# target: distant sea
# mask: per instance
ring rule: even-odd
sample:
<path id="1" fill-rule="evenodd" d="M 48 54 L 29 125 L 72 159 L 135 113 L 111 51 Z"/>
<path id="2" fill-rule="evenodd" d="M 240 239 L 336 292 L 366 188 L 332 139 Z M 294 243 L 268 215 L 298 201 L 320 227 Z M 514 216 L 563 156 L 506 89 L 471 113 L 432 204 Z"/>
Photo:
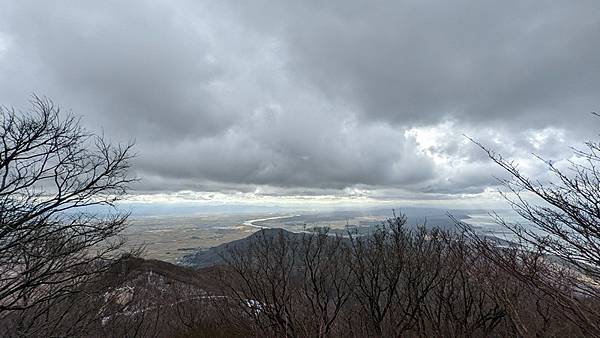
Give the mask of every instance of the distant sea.
<path id="1" fill-rule="evenodd" d="M 478 232 L 483 235 L 496 237 L 503 240 L 512 241 L 517 241 L 517 236 L 512 231 L 497 223 L 494 217 L 488 212 L 476 212 L 467 214 L 468 217 L 462 220 L 465 223 L 469 225 Z M 506 222 L 510 224 L 519 224 L 526 228 L 530 227 L 530 223 L 511 210 L 503 210 L 494 212 Z"/>

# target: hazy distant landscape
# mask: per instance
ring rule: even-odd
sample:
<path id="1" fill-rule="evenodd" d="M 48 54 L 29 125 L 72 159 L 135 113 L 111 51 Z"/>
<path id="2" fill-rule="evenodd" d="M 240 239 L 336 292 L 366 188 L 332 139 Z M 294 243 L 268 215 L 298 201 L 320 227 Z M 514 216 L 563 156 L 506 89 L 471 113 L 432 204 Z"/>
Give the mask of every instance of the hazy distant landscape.
<path id="1" fill-rule="evenodd" d="M 393 216 L 393 209 L 368 209 L 364 210 L 353 210 L 312 212 L 308 211 L 271 213 L 224 213 L 218 212 L 196 215 L 192 214 L 180 216 L 174 215 L 131 216 L 130 225 L 125 231 L 130 246 L 144 245 L 146 257 L 177 263 L 182 257 L 195 251 L 212 247 L 246 237 L 262 228 L 280 228 L 293 232 L 305 232 L 317 227 L 328 227 L 335 233 L 344 235 L 348 231 L 365 231 L 381 224 L 384 220 Z M 445 213 L 449 212 L 456 218 L 472 225 L 484 234 L 503 237 L 508 231 L 492 222 L 487 210 L 448 210 L 432 208 L 418 208 L 413 207 L 396 209 L 407 214 L 409 226 L 423 225 L 445 229 L 455 229 L 455 224 Z"/>

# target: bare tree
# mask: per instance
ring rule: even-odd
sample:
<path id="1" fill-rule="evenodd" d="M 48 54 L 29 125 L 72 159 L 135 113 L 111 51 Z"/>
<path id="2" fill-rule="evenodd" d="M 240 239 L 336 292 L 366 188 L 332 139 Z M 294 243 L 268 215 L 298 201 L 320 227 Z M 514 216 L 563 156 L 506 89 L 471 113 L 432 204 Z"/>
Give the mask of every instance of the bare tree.
<path id="1" fill-rule="evenodd" d="M 246 336 L 325 337 L 491 337 L 503 336 L 548 337 L 580 336 L 589 333 L 566 321 L 565 303 L 557 302 L 557 297 L 573 290 L 570 284 L 544 279 L 556 271 L 557 265 L 543 259 L 539 253 L 503 247 L 481 238 L 450 231 L 406 226 L 406 216 L 400 215 L 388 220 L 368 234 L 349 233 L 347 237 L 335 236 L 325 231 L 295 234 L 279 229 L 263 230 L 255 234 L 250 240 L 231 247 L 229 252 L 223 255 L 227 265 L 216 270 L 221 290 L 213 308 L 220 312 L 222 325 Z M 535 283 L 545 280 L 544 289 Z M 203 324 L 195 324 L 188 327 L 199 329 Z"/>
<path id="2" fill-rule="evenodd" d="M 401 275 L 406 263 L 407 243 L 403 229 L 407 219 L 401 216 L 383 225 L 368 236 L 363 237 L 350 234 L 352 263 L 350 264 L 353 274 L 353 284 L 354 297 L 365 315 L 368 332 L 377 336 L 382 336 L 384 321 L 391 307 L 396 303 L 395 294 L 401 279 Z"/>
<path id="3" fill-rule="evenodd" d="M 423 302 L 419 330 L 427 336 L 466 337 L 490 336 L 496 328 L 506 318 L 503 305 L 489 293 L 495 290 L 497 284 L 491 273 L 497 269 L 484 257 L 479 254 L 478 247 L 473 245 L 463 234 L 437 231 L 429 239 L 437 242 L 441 245 L 440 250 L 441 265 L 436 282 L 431 291 Z"/>
<path id="4" fill-rule="evenodd" d="M 272 335 L 290 337 L 302 337 L 302 322 L 299 316 L 300 308 L 296 298 L 298 282 L 297 275 L 298 241 L 289 237 L 284 230 L 279 229 L 271 231 L 261 231 L 253 236 L 254 240 L 250 241 L 247 247 L 230 247 L 227 256 L 223 256 L 231 273 L 219 274 L 220 282 L 224 288 L 222 293 L 233 300 L 233 316 L 240 316 L 251 319 L 255 326 L 250 329 L 256 332 L 261 332 L 268 336 Z"/>
<path id="5" fill-rule="evenodd" d="M 330 235 L 328 229 L 319 228 L 311 232 L 302 234 L 300 250 L 301 256 L 300 260 L 303 283 L 301 289 L 301 296 L 309 303 L 309 307 L 312 317 L 310 322 L 316 324 L 313 335 L 317 337 L 328 337 L 340 313 L 351 295 L 352 284 L 350 280 L 352 276 L 352 270 L 349 266 L 349 249 L 343 238 L 338 235 Z"/>
<path id="6" fill-rule="evenodd" d="M 92 206 L 110 206 L 122 196 L 133 179 L 127 175 L 132 145 L 111 145 L 102 137 L 93 135 L 82 127 L 74 115 L 61 113 L 59 108 L 50 99 L 33 96 L 31 111 L 22 112 L 7 108 L 0 108 L 0 312 L 0 318 L 19 311 L 35 311 L 35 316 L 42 316 L 68 295 L 85 290 L 85 285 L 111 264 L 118 256 L 123 240 L 119 235 L 124 228 L 127 215 L 110 208 L 95 212 Z"/>
<path id="7" fill-rule="evenodd" d="M 315 229 L 311 232 L 295 234 L 278 229 L 276 230 L 263 230 L 253 235 L 247 246 L 231 248 L 226 256 L 228 274 L 221 275 L 220 283 L 227 288 L 222 293 L 234 300 L 231 316 L 247 318 L 254 322 L 254 327 L 246 328 L 252 331 L 258 331 L 268 336 L 305 337 L 328 337 L 337 330 L 338 318 L 351 294 L 349 279 L 352 275 L 348 263 L 349 250 L 345 239 L 330 234 L 327 229 Z"/>
<path id="8" fill-rule="evenodd" d="M 586 142 L 584 150 L 574 149 L 573 159 L 569 161 L 569 168 L 561 168 L 551 161 L 537 157 L 545 163 L 552 178 L 547 183 L 528 177 L 519 170 L 518 164 L 505 158 L 478 142 L 473 141 L 488 154 L 491 159 L 510 174 L 511 178 L 499 180 L 506 189 L 502 194 L 524 222 L 510 222 L 496 214 L 494 216 L 497 223 L 511 230 L 518 239 L 515 250 L 499 250 L 488 241 L 484 241 L 476 236 L 472 236 L 487 248 L 486 255 L 500 267 L 527 284 L 544 293 L 558 307 L 564 310 L 565 316 L 580 328 L 587 335 L 600 335 L 600 170 L 600 143 L 593 141 Z"/>
<path id="9" fill-rule="evenodd" d="M 406 229 L 406 215 L 396 215 L 382 224 L 369 236 L 350 236 L 351 243 L 354 298 L 360 305 L 367 320 L 368 334 L 376 336 L 401 336 L 416 328 L 423 303 L 438 282 L 444 262 L 443 242 L 437 238 L 438 232 L 430 232 L 421 227 L 414 229 Z"/>

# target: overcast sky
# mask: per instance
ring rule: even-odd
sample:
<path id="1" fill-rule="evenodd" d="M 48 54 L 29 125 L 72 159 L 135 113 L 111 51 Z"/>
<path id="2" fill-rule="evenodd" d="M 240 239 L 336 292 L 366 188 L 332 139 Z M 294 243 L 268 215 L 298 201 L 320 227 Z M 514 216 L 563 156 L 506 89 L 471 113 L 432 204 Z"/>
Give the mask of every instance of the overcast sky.
<path id="1" fill-rule="evenodd" d="M 114 141 L 136 140 L 135 174 L 142 179 L 132 193 L 142 200 L 183 199 L 282 201 L 430 201 L 434 203 L 493 200 L 494 177 L 503 175 L 463 133 L 520 162 L 524 171 L 538 178 L 546 175 L 542 165 L 530 157 L 532 152 L 553 160 L 569 159 L 569 147 L 598 134 L 600 121 L 589 113 L 600 109 L 600 1 L 253 1 L 0 1 L 0 104 L 26 109 L 31 93 L 46 95 L 66 109 L 83 116 L 83 122 L 94 131 L 102 131 Z"/>

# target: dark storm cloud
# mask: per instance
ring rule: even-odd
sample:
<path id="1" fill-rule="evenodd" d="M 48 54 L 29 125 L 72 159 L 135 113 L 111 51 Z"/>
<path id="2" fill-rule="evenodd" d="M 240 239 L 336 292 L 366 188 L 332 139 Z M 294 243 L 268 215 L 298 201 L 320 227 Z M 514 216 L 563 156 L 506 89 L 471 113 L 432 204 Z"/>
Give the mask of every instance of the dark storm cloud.
<path id="1" fill-rule="evenodd" d="M 282 2 L 249 3 L 240 11 L 250 24 L 266 32 L 279 32 L 290 51 L 292 65 L 298 75 L 317 85 L 328 94 L 357 104 L 368 119 L 379 118 L 398 124 L 437 122 L 449 116 L 473 122 L 523 120 L 531 126 L 570 122 L 564 116 L 588 112 L 598 107 L 598 80 L 600 73 L 600 42 L 597 38 L 600 27 L 600 4 L 596 1 L 561 2 L 557 1 L 373 1 L 328 1 L 325 5 L 320 1 Z"/>
<path id="2" fill-rule="evenodd" d="M 389 191 L 394 189 L 440 197 L 445 194 L 476 193 L 495 183 L 493 175 L 502 175 L 477 148 L 462 137 L 463 132 L 482 140 L 511 157 L 524 158 L 531 152 L 557 159 L 567 156 L 567 146 L 595 134 L 598 125 L 586 112 L 599 109 L 600 49 L 600 4 L 595 1 L 566 2 L 508 1 L 504 2 L 352 1 L 154 2 L 134 1 L 74 2 L 21 1 L 0 3 L 0 101 L 22 108 L 32 91 L 50 96 L 65 107 L 84 115 L 84 123 L 97 130 L 101 125 L 108 136 L 117 140 L 136 139 L 139 156 L 135 168 L 143 180 L 139 191 L 253 191 L 260 187 L 265 194 L 349 194 L 356 189 Z M 542 174 L 540 163 L 524 162 L 524 168 L 534 175 Z"/>

